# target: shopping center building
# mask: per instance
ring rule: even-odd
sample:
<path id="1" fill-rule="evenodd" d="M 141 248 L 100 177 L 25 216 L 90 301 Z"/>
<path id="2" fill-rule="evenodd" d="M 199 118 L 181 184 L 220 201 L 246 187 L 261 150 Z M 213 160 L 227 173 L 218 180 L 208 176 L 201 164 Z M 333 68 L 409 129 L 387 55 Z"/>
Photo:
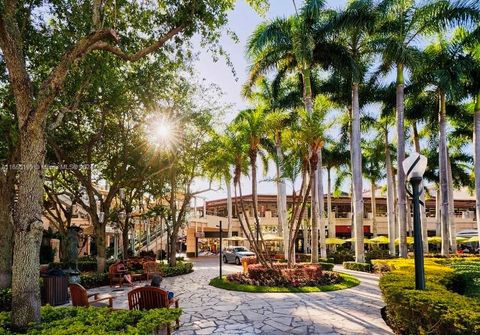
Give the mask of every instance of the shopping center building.
<path id="1" fill-rule="evenodd" d="M 207 250 L 214 251 L 218 248 L 219 224 L 221 220 L 224 232 L 222 236 L 226 237 L 228 233 L 227 214 L 227 199 L 206 201 L 205 205 L 196 209 L 190 218 L 184 233 L 186 237 L 186 250 L 189 255 L 194 255 Z M 454 212 L 456 233 L 476 230 L 475 205 L 475 198 L 466 191 L 455 191 L 454 196 Z M 347 194 L 339 197 L 332 197 L 332 208 L 331 217 L 332 223 L 335 227 L 335 236 L 342 238 L 350 238 L 353 224 L 352 207 L 352 199 Z M 262 233 L 266 235 L 274 235 L 278 232 L 277 195 L 258 195 L 258 208 Z M 440 236 L 439 227 L 438 201 L 434 196 L 427 196 L 425 203 L 426 211 L 428 236 Z M 378 235 L 388 235 L 387 220 L 387 199 L 379 190 L 375 196 L 376 212 L 375 220 Z M 372 212 L 372 198 L 370 192 L 364 192 L 363 202 L 364 206 L 364 232 L 366 237 L 372 236 L 374 219 Z M 238 216 L 243 214 L 233 206 L 231 228 L 232 236 L 244 237 Z M 309 244 L 306 239 L 310 235 L 301 228 L 296 242 L 297 252 L 304 252 L 304 246 Z M 250 223 L 254 222 L 253 216 L 252 195 L 245 195 L 243 199 L 245 213 L 250 219 Z M 290 210 L 293 203 L 293 196 L 287 196 L 287 205 Z M 410 214 L 407 224 L 410 230 L 412 226 L 412 218 Z M 327 209 L 327 197 L 324 196 L 324 208 Z M 328 228 L 327 219 L 324 220 L 326 232 Z M 307 210 L 306 220 L 309 214 Z M 235 197 L 232 202 L 235 204 Z"/>

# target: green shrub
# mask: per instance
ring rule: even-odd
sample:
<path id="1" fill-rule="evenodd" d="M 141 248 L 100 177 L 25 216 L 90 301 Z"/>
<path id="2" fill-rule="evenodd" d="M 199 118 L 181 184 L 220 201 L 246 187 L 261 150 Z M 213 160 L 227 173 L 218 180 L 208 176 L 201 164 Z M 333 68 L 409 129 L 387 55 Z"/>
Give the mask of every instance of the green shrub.
<path id="1" fill-rule="evenodd" d="M 431 271 L 427 276 L 426 291 L 419 291 L 414 289 L 414 280 L 413 268 L 408 272 L 404 269 L 385 274 L 380 280 L 380 286 L 386 306 L 386 322 L 398 334 L 430 334 L 443 335 L 480 334 L 480 306 L 476 300 L 449 291 L 441 282 L 448 282 L 448 278 L 452 272 L 447 270 L 443 272 Z"/>
<path id="2" fill-rule="evenodd" d="M 96 260 L 92 259 L 79 259 L 78 262 L 78 269 L 82 272 L 92 272 L 97 271 L 97 264 Z M 59 268 L 62 269 L 74 268 L 76 264 L 65 262 L 53 262 L 49 263 L 49 269 Z"/>
<path id="3" fill-rule="evenodd" d="M 375 259 L 389 259 L 396 258 L 395 256 L 390 254 L 389 250 L 379 249 L 373 249 L 366 252 L 365 257 L 366 263 L 372 263 L 371 261 Z"/>
<path id="4" fill-rule="evenodd" d="M 327 271 L 332 271 L 334 266 L 334 264 L 329 262 L 319 262 L 318 264 L 320 265 L 322 270 Z"/>
<path id="5" fill-rule="evenodd" d="M 88 273 L 81 273 L 80 278 L 80 284 L 87 289 L 92 288 L 109 285 L 109 280 L 108 273 L 86 272 Z"/>
<path id="6" fill-rule="evenodd" d="M 333 258 L 334 265 L 335 264 L 343 264 L 344 262 L 353 261 L 355 259 L 353 251 L 343 248 L 339 248 L 335 251 L 332 251 L 328 253 L 328 258 Z"/>
<path id="7" fill-rule="evenodd" d="M 367 263 L 351 262 L 344 262 L 343 265 L 345 269 L 353 270 L 358 271 L 367 272 L 371 272 L 371 264 Z"/>
<path id="8" fill-rule="evenodd" d="M 12 295 L 11 290 L 10 288 L 6 288 L 4 289 L 0 289 L 0 312 L 3 311 L 9 311 L 11 307 L 11 303 Z"/>
<path id="9" fill-rule="evenodd" d="M 335 264 L 335 261 L 333 257 L 330 257 L 326 258 L 319 258 L 319 262 L 324 263 L 330 263 Z"/>
<path id="10" fill-rule="evenodd" d="M 116 334 L 141 335 L 153 334 L 155 330 L 173 322 L 181 315 L 181 309 L 156 309 L 148 311 L 113 310 L 105 308 L 98 308 L 92 307 L 88 308 L 66 307 L 54 308 L 50 306 L 44 306 L 41 311 L 42 323 L 30 327 L 26 333 L 29 335 L 43 335 L 86 334 L 105 335 Z M 0 334 L 10 335 L 12 332 L 8 330 L 9 318 L 9 313 L 4 312 L 0 314 Z"/>
<path id="11" fill-rule="evenodd" d="M 167 265 L 162 265 L 161 267 L 164 277 L 171 277 L 186 274 L 193 272 L 193 264 L 190 262 L 184 262 L 178 261 L 176 265 L 174 267 Z"/>
<path id="12" fill-rule="evenodd" d="M 460 262 L 449 265 L 455 270 L 447 279 L 446 287 L 452 291 L 469 296 L 476 297 L 480 297 L 480 264 L 476 262 Z"/>

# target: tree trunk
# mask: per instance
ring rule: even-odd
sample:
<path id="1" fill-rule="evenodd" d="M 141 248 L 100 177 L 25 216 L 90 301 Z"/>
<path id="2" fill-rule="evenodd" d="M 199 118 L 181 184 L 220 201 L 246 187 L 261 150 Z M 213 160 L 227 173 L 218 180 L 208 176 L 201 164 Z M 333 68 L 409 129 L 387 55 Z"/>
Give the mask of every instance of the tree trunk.
<path id="1" fill-rule="evenodd" d="M 0 288 L 7 288 L 11 287 L 12 266 L 13 248 L 13 220 L 12 216 L 13 196 L 15 192 L 14 185 L 14 178 L 9 178 L 12 173 L 8 170 L 5 174 L 0 176 L 0 231 L 2 232 L 0 235 Z"/>
<path id="2" fill-rule="evenodd" d="M 405 158 L 405 140 L 404 117 L 404 68 L 402 63 L 397 64 L 396 110 L 397 132 L 397 181 L 398 213 L 399 235 L 399 256 L 405 258 L 407 257 L 407 250 L 406 235 L 407 237 L 406 204 L 405 175 L 402 164 Z"/>
<path id="3" fill-rule="evenodd" d="M 421 222 L 424 253 L 428 253 L 428 230 L 427 223 L 426 208 L 425 191 L 426 193 L 424 181 L 423 179 L 419 186 L 421 190 L 420 200 L 424 205 L 420 205 Z M 421 154 L 420 141 L 416 121 L 414 121 L 412 126 L 413 130 L 413 139 L 415 150 L 419 154 Z"/>
<path id="4" fill-rule="evenodd" d="M 323 180 L 323 171 L 322 164 L 323 166 L 322 151 L 321 147 L 318 151 L 318 158 L 317 181 L 319 212 L 319 219 L 318 223 L 319 235 L 320 257 L 326 259 L 327 257 L 326 239 L 324 219 L 324 203 Z"/>
<path id="5" fill-rule="evenodd" d="M 446 146 L 447 142 L 446 135 L 446 109 L 445 94 L 440 91 L 439 131 L 439 171 L 440 177 L 441 207 L 441 223 L 442 243 L 441 252 L 442 256 L 449 257 L 449 231 L 448 227 L 449 213 L 449 203 L 448 180 L 448 170 L 446 162 L 447 158 L 447 151 Z"/>
<path id="6" fill-rule="evenodd" d="M 477 232 L 480 239 L 480 91 L 477 95 L 476 99 L 474 121 L 474 158 L 475 160 L 474 165 L 475 185 L 476 207 L 476 214 Z"/>
<path id="7" fill-rule="evenodd" d="M 129 242 L 130 242 L 128 235 L 129 231 L 129 226 L 128 228 L 129 223 L 128 222 L 128 218 L 126 218 L 125 226 L 123 230 L 122 231 L 122 249 L 123 259 L 127 259 L 128 257 Z"/>
<path id="8" fill-rule="evenodd" d="M 449 153 L 448 146 L 446 146 L 446 161 L 447 169 L 448 185 L 449 199 L 448 203 L 449 213 L 449 233 L 451 250 L 456 254 L 457 248 L 456 235 L 455 214 L 454 210 L 453 179 L 451 167 L 451 162 Z"/>
<path id="9" fill-rule="evenodd" d="M 327 209 L 328 231 L 328 238 L 332 238 L 336 237 L 335 225 L 334 221 L 332 217 L 332 201 L 331 180 L 331 168 L 327 168 Z"/>
<path id="10" fill-rule="evenodd" d="M 371 180 L 371 199 L 372 219 L 372 232 L 374 237 L 377 237 L 378 233 L 377 221 L 376 218 L 377 214 L 376 203 L 376 197 L 375 193 L 377 188 L 376 185 L 375 180 Z"/>
<path id="11" fill-rule="evenodd" d="M 42 215 L 43 205 L 43 168 L 45 153 L 45 145 L 43 125 L 37 125 L 33 122 L 20 125 L 20 163 L 23 167 L 18 173 L 18 200 L 16 204 L 14 222 L 14 241 L 12 276 L 12 325 L 16 328 L 25 328 L 30 322 L 40 322 L 39 254 L 43 229 Z"/>
<path id="12" fill-rule="evenodd" d="M 318 235 L 319 208 L 318 193 L 318 175 L 315 166 L 311 166 L 310 181 L 312 186 L 311 193 L 311 263 L 318 263 L 319 254 L 318 253 L 318 245 L 319 247 L 318 240 L 319 236 Z"/>
<path id="13" fill-rule="evenodd" d="M 440 232 L 442 231 L 441 226 L 441 194 L 439 185 L 437 185 L 436 194 L 436 216 L 435 214 L 436 222 L 436 236 L 441 236 L 442 233 Z"/>
<path id="14" fill-rule="evenodd" d="M 393 169 L 392 164 L 388 139 L 388 130 L 385 133 L 385 156 L 387 175 L 387 212 L 388 228 L 389 246 L 389 250 L 391 255 L 396 255 L 395 245 L 394 241 L 396 237 L 395 230 L 395 215 L 396 217 L 395 208 L 395 196 L 394 192 L 395 188 L 394 183 Z"/>
<path id="15" fill-rule="evenodd" d="M 178 237 L 178 227 L 176 230 L 175 227 L 172 230 L 171 237 L 170 235 L 169 255 L 169 265 L 172 266 L 176 266 L 177 247 Z"/>
<path id="16" fill-rule="evenodd" d="M 105 271 L 106 261 L 106 221 L 107 213 L 105 213 L 105 218 L 103 223 L 97 222 L 94 224 L 95 236 L 96 255 L 97 265 L 97 271 L 101 273 Z"/>
<path id="17" fill-rule="evenodd" d="M 230 176 L 229 176 L 225 178 L 225 179 L 227 194 L 227 213 L 228 233 L 228 237 L 232 237 L 232 200 L 231 183 Z"/>
<path id="18" fill-rule="evenodd" d="M 359 92 L 359 86 L 357 82 L 352 85 L 352 163 L 352 167 L 354 199 L 354 206 L 353 210 L 354 216 L 355 253 L 355 262 L 365 262 L 364 247 L 364 235 L 363 220 L 364 214 L 363 197 L 362 174 L 361 136 L 360 123 Z"/>
<path id="19" fill-rule="evenodd" d="M 289 234 L 289 229 L 287 219 L 287 204 L 286 185 L 285 181 L 283 177 L 282 169 L 283 163 L 283 154 L 281 144 L 281 135 L 282 134 L 278 133 L 276 139 L 277 168 L 277 196 L 278 228 L 279 236 L 283 236 L 284 250 L 284 255 L 286 259 L 288 257 L 289 243 L 290 239 Z"/>

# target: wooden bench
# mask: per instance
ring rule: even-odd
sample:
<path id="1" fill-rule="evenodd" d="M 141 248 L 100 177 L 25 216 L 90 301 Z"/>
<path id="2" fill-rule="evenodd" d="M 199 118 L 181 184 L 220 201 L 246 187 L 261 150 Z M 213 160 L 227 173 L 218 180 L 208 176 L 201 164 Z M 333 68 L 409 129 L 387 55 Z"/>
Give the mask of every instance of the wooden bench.
<path id="1" fill-rule="evenodd" d="M 159 308 L 169 308 L 173 306 L 176 308 L 179 308 L 179 303 L 178 298 L 168 299 L 168 292 L 160 288 L 154 287 L 141 287 L 131 290 L 128 294 L 128 301 L 130 310 L 147 310 Z M 171 325 L 167 325 L 167 334 L 171 334 L 170 326 Z M 179 318 L 176 321 L 176 328 L 179 329 Z"/>

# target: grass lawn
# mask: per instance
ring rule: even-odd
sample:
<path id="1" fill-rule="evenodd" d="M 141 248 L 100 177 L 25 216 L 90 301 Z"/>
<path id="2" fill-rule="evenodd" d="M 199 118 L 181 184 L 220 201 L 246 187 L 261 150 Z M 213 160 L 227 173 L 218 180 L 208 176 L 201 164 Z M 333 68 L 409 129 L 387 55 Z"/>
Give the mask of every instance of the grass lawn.
<path id="1" fill-rule="evenodd" d="M 290 287 L 280 287 L 258 286 L 253 285 L 239 284 L 227 281 L 226 276 L 224 276 L 220 279 L 216 277 L 212 279 L 209 284 L 215 287 L 233 291 L 238 291 L 256 293 L 302 293 L 323 292 L 339 290 L 350 288 L 359 285 L 360 281 L 353 276 L 341 273 L 343 280 L 341 283 L 329 285 L 321 286 Z"/>

